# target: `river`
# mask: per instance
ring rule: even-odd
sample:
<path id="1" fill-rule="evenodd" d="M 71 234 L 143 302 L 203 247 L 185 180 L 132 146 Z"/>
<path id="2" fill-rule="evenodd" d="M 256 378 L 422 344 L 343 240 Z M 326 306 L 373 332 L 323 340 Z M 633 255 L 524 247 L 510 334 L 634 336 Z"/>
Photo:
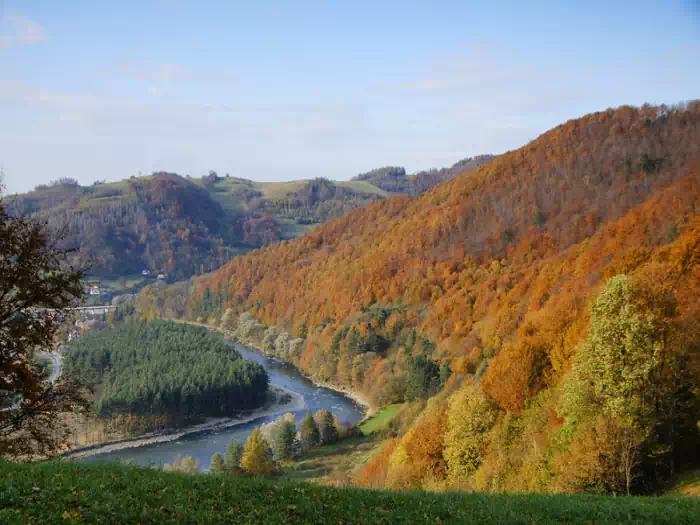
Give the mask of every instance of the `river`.
<path id="1" fill-rule="evenodd" d="M 79 461 L 94 461 L 117 460 L 128 461 L 145 466 L 161 466 L 166 463 L 171 463 L 178 454 L 194 456 L 199 461 L 202 469 L 207 471 L 212 455 L 217 452 L 224 453 L 230 439 L 236 439 L 243 443 L 254 429 L 263 423 L 273 420 L 276 416 L 266 416 L 252 422 L 219 431 L 209 431 L 188 435 L 178 440 L 164 443 L 123 450 L 92 456 Z M 354 401 L 341 393 L 315 385 L 301 374 L 297 368 L 290 364 L 271 358 L 266 357 L 255 351 L 234 342 L 236 348 L 244 358 L 260 363 L 267 371 L 271 384 L 286 388 L 304 396 L 305 408 L 294 412 L 298 424 L 309 409 L 313 413 L 322 408 L 331 411 L 338 419 L 341 425 L 349 425 L 360 421 L 364 414 L 364 409 Z"/>

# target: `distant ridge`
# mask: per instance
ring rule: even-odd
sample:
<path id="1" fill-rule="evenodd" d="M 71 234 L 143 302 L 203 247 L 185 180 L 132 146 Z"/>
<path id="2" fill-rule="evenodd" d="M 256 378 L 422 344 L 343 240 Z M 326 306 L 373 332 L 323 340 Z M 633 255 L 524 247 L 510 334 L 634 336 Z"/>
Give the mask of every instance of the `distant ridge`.
<path id="1" fill-rule="evenodd" d="M 11 213 L 29 215 L 45 220 L 55 229 L 66 229 L 65 247 L 75 249 L 74 263 L 89 264 L 91 277 L 115 280 L 124 278 L 136 288 L 149 280 L 138 279 L 144 270 L 163 275 L 171 282 L 214 270 L 235 255 L 303 234 L 318 224 L 375 200 L 389 196 L 390 192 L 368 180 L 332 181 L 324 178 L 276 183 L 260 183 L 213 172 L 200 178 L 184 177 L 174 173 L 154 172 L 151 176 L 135 177 L 112 183 L 98 181 L 90 186 L 80 186 L 74 179 L 64 178 L 47 185 L 37 186 L 32 192 L 5 197 L 6 205 Z M 446 176 L 443 169 L 405 177 L 405 188 L 393 188 L 390 193 L 414 193 L 439 182 Z"/>
<path id="2" fill-rule="evenodd" d="M 356 176 L 351 180 L 366 181 L 390 193 L 397 194 L 418 195 L 438 184 L 452 179 L 459 175 L 469 172 L 495 159 L 496 155 L 479 155 L 462 159 L 449 168 L 436 169 L 421 171 L 411 175 L 407 175 L 404 167 L 389 166 L 372 170 Z"/>

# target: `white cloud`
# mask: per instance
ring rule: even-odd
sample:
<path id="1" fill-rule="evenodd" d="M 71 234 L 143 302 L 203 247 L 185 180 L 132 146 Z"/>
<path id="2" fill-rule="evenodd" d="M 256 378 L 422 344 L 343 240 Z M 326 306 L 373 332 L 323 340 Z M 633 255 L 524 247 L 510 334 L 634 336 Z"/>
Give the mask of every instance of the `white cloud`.
<path id="1" fill-rule="evenodd" d="M 41 24 L 32 19 L 13 10 L 9 10 L 0 14 L 0 49 L 4 49 L 26 45 L 36 44 L 46 40 L 47 36 L 45 29 Z"/>
<path id="2" fill-rule="evenodd" d="M 183 65 L 175 63 L 158 63 L 154 64 L 150 63 L 135 61 L 131 61 L 117 65 L 114 69 L 117 74 L 134 79 L 152 82 L 168 82 L 178 80 L 182 80 L 190 76 L 188 69 Z"/>

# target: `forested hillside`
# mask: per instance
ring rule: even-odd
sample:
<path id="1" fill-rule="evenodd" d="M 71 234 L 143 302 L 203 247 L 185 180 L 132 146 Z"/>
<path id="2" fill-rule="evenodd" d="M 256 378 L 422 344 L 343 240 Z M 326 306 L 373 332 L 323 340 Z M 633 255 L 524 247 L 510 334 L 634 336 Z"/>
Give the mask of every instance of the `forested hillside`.
<path id="1" fill-rule="evenodd" d="M 147 288 L 136 300 L 141 317 L 180 316 L 234 329 L 240 338 L 261 345 L 265 351 L 293 361 L 315 377 L 367 393 L 379 405 L 408 400 L 397 435 L 367 467 L 360 481 L 366 485 L 433 488 L 450 487 L 500 491 L 648 491 L 697 458 L 698 444 L 698 379 L 700 375 L 700 102 L 673 107 L 622 107 L 591 114 L 558 126 L 522 148 L 499 157 L 487 165 L 438 186 L 416 198 L 398 197 L 373 203 L 317 228 L 308 235 L 236 258 L 216 272 L 170 288 Z"/>
<path id="2" fill-rule="evenodd" d="M 495 159 L 495 155 L 481 155 L 474 157 L 469 157 L 461 160 L 449 168 L 435 169 L 420 172 L 410 175 L 406 174 L 405 168 L 390 166 L 376 169 L 356 176 L 353 181 L 366 181 L 392 194 L 418 195 L 438 184 L 452 179 L 459 175 L 469 172 Z"/>
<path id="3" fill-rule="evenodd" d="M 144 270 L 167 274 L 169 279 L 182 279 L 198 273 L 201 267 L 213 270 L 231 256 L 230 248 L 238 238 L 233 220 L 225 215 L 221 206 L 213 200 L 207 191 L 190 181 L 174 174 L 159 173 L 150 177 L 134 178 L 114 184 L 99 184 L 83 188 L 71 179 L 64 179 L 47 186 L 41 186 L 27 194 L 7 197 L 5 203 L 12 214 L 24 214 L 47 221 L 51 228 L 64 234 L 63 248 L 72 249 L 73 262 L 90 266 L 90 274 L 99 277 L 112 277 L 139 274 Z M 267 234 L 274 240 L 278 237 L 271 225 L 272 233 Z"/>
<path id="4" fill-rule="evenodd" d="M 176 174 L 161 172 L 145 177 L 135 177 L 116 183 L 95 182 L 92 186 L 81 187 L 74 179 L 64 178 L 47 185 L 38 186 L 32 192 L 6 197 L 5 202 L 10 213 L 46 220 L 51 228 L 64 234 L 62 246 L 73 250 L 73 262 L 90 266 L 90 276 L 114 280 L 120 277 L 139 276 L 146 270 L 153 273 L 151 279 L 162 273 L 170 283 L 214 270 L 235 255 L 302 234 L 318 224 L 393 193 L 418 193 L 456 174 L 455 169 L 435 170 L 411 176 L 404 174 L 397 179 L 403 181 L 386 190 L 381 182 L 376 185 L 367 180 L 336 182 L 324 178 L 278 183 L 261 183 L 229 176 L 220 176 L 214 172 L 200 178 L 183 177 Z M 470 169 L 477 165 L 467 158 L 463 164 Z"/>

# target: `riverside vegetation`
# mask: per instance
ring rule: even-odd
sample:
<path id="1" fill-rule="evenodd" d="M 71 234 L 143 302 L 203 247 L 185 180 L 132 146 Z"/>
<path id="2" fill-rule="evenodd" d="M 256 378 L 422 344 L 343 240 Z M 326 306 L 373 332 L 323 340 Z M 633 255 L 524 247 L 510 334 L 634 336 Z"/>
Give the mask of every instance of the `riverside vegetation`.
<path id="1" fill-rule="evenodd" d="M 649 493 L 658 490 L 670 478 L 696 464 L 700 441 L 698 400 L 700 371 L 700 102 L 694 101 L 677 106 L 622 107 L 598 112 L 560 125 L 527 145 L 415 197 L 393 197 L 323 224 L 303 237 L 237 257 L 216 272 L 168 287 L 148 287 L 118 316 L 135 315 L 143 319 L 178 318 L 223 327 L 277 357 L 291 361 L 316 379 L 364 394 L 378 407 L 403 402 L 392 435 L 355 481 L 377 487 L 535 492 Z"/>
<path id="2" fill-rule="evenodd" d="M 287 413 L 255 429 L 243 445 L 235 439 L 229 442 L 225 456 L 217 452 L 211 458 L 209 472 L 213 474 L 249 474 L 266 475 L 277 471 L 282 464 L 297 460 L 313 449 L 325 445 L 331 445 L 342 439 L 346 439 L 359 434 L 359 429 L 355 427 L 341 428 L 338 424 L 337 418 L 329 411 L 321 409 L 313 416 L 309 410 L 297 428 L 294 413 Z M 200 464 L 194 457 L 180 454 L 173 463 L 164 465 L 165 470 L 194 474 L 200 472 Z"/>

